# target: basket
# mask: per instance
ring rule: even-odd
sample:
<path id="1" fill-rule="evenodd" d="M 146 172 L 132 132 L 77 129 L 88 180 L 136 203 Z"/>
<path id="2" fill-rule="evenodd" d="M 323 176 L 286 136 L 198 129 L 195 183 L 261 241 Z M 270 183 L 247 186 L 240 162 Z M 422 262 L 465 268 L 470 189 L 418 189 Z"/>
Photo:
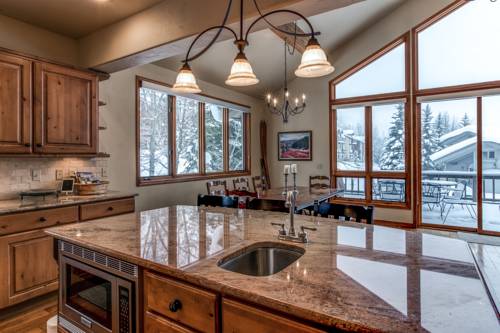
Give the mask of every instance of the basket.
<path id="1" fill-rule="evenodd" d="M 76 191 L 78 195 L 94 195 L 103 194 L 107 193 L 108 189 L 109 182 L 107 181 L 103 181 L 99 183 L 84 184 L 76 183 L 74 184 Z"/>

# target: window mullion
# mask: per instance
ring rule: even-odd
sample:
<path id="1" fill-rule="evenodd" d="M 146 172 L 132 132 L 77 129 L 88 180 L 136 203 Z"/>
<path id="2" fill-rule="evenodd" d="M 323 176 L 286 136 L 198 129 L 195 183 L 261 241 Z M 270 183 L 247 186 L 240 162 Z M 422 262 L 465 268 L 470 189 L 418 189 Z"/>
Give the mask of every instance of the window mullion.
<path id="1" fill-rule="evenodd" d="M 199 171 L 201 175 L 205 175 L 206 174 L 205 155 L 205 148 L 206 150 L 205 141 L 205 104 L 204 102 L 200 102 L 198 103 L 199 115 L 198 114 L 199 122 Z"/>
<path id="2" fill-rule="evenodd" d="M 225 173 L 229 172 L 229 109 L 227 108 L 223 108 L 223 168 Z"/>
<path id="3" fill-rule="evenodd" d="M 177 156 L 176 141 L 176 96 L 171 95 L 170 98 L 171 106 L 170 111 L 171 126 L 169 126 L 169 133 L 171 146 L 170 149 L 171 154 L 170 161 L 172 167 L 171 168 L 171 175 L 176 177 L 177 173 L 177 167 L 176 160 L 177 162 L 176 154 Z"/>
<path id="4" fill-rule="evenodd" d="M 366 190 L 365 196 L 367 201 L 371 203 L 372 197 L 372 183 L 371 179 L 372 165 L 372 152 L 371 154 L 372 146 L 372 106 L 366 106 L 365 109 L 365 169 L 366 173 L 365 184 L 365 192 Z"/>

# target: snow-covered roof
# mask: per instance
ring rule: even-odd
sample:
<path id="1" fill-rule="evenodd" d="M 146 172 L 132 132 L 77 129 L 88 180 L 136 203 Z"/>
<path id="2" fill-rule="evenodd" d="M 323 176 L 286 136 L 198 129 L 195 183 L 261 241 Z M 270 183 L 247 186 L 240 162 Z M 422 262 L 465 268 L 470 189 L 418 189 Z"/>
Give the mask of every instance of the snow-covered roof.
<path id="1" fill-rule="evenodd" d="M 452 154 L 468 147 L 471 145 L 476 145 L 477 139 L 477 137 L 473 137 L 459 142 L 450 146 L 447 147 L 435 153 L 430 156 L 430 159 L 434 161 L 441 159 Z M 489 142 L 493 143 L 498 144 L 500 145 L 500 138 L 495 138 L 491 137 L 493 138 L 483 138 L 483 142 Z"/>
<path id="2" fill-rule="evenodd" d="M 449 139 L 460 135 L 465 133 L 469 133 L 476 134 L 476 127 L 473 125 L 469 125 L 464 127 L 463 127 L 445 134 L 440 137 L 440 142 L 443 142 Z"/>

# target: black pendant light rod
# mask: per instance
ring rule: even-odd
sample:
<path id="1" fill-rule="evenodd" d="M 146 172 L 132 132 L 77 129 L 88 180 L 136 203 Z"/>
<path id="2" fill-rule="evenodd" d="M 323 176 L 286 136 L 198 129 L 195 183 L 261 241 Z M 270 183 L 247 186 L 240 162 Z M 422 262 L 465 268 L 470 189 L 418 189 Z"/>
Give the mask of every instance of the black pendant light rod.
<path id="1" fill-rule="evenodd" d="M 233 35 L 240 51 L 248 44 L 248 36 L 255 24 L 262 20 L 263 20 L 274 29 L 291 36 L 298 37 L 309 37 L 313 40 L 315 40 L 315 36 L 320 34 L 320 32 L 315 32 L 313 26 L 305 16 L 295 11 L 284 9 L 271 11 L 265 14 L 262 14 L 257 4 L 256 0 L 253 1 L 259 13 L 259 17 L 251 23 L 246 32 L 243 31 L 244 0 L 240 0 L 240 26 L 239 39 L 236 32 L 226 25 L 232 4 L 232 0 L 229 0 L 224 19 L 222 25 L 210 27 L 199 34 L 190 45 L 183 61 L 185 64 L 198 58 L 211 48 L 224 29 L 230 31 Z M 280 29 L 271 24 L 266 18 L 277 13 L 285 13 L 297 16 L 306 22 L 311 32 L 309 33 L 303 33 L 291 32 Z M 196 42 L 206 33 L 215 29 L 219 30 L 206 47 L 193 56 L 189 56 Z"/>

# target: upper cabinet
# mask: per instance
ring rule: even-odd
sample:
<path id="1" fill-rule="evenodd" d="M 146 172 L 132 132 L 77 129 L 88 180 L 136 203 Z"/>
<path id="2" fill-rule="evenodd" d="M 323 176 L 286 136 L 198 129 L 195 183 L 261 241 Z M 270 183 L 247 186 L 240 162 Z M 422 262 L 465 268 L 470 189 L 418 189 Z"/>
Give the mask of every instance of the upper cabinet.
<path id="1" fill-rule="evenodd" d="M 32 150 L 32 144 L 31 140 L 32 132 L 32 96 L 31 92 L 32 82 L 32 61 L 23 58 L 0 53 L 0 152 L 5 153 L 30 153 Z"/>
<path id="2" fill-rule="evenodd" d="M 35 110 L 34 114 L 35 124 L 35 153 L 97 153 L 97 76 L 89 73 L 47 63 L 35 63 Z"/>
<path id="3" fill-rule="evenodd" d="M 3 52 L 0 52 L 0 154 L 68 154 L 81 154 L 96 155 L 98 148 L 98 76 L 93 72 L 66 67 Z"/>

